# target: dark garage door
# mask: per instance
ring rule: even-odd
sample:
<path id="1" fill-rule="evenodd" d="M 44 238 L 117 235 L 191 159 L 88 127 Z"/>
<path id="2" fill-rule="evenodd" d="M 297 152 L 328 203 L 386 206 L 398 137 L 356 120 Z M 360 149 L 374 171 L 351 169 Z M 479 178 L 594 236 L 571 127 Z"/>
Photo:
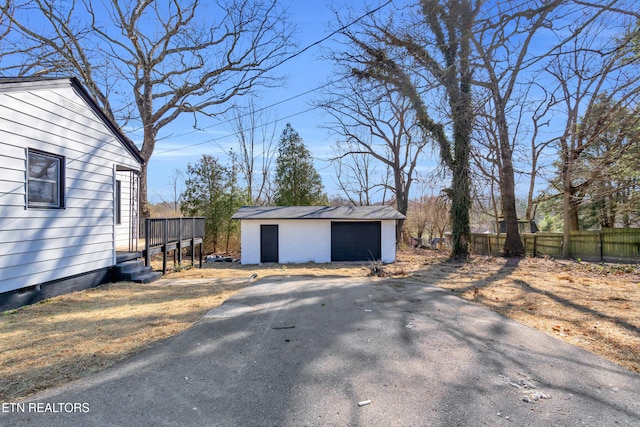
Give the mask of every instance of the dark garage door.
<path id="1" fill-rule="evenodd" d="M 377 260 L 381 259 L 381 224 L 378 220 L 377 222 L 332 222 L 331 227 L 331 261 L 358 261 Z"/>

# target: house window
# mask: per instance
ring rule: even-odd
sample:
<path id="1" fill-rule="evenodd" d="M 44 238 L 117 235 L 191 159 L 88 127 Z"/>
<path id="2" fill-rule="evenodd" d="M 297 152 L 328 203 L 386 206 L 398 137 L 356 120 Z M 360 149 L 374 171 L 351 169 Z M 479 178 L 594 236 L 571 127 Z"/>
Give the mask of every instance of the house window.
<path id="1" fill-rule="evenodd" d="M 116 193 L 115 197 L 116 209 L 115 213 L 116 219 L 116 224 L 121 224 L 122 222 L 122 208 L 121 210 L 122 202 L 122 193 L 121 188 L 122 188 L 120 180 L 116 180 Z"/>
<path id="2" fill-rule="evenodd" d="M 64 173 L 65 161 L 64 157 L 30 149 L 28 149 L 28 169 L 27 192 L 28 207 L 43 208 L 64 208 Z"/>

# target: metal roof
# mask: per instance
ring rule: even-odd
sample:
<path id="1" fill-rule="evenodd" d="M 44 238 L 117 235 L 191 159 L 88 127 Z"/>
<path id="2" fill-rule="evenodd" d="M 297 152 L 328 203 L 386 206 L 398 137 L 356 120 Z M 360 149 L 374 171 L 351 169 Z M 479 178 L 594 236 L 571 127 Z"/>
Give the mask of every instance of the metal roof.
<path id="1" fill-rule="evenodd" d="M 249 220 L 282 219 L 316 219 L 339 220 L 396 220 L 405 219 L 406 217 L 390 206 L 288 206 L 284 207 L 280 206 L 246 206 L 241 208 L 233 215 L 232 219 Z"/>

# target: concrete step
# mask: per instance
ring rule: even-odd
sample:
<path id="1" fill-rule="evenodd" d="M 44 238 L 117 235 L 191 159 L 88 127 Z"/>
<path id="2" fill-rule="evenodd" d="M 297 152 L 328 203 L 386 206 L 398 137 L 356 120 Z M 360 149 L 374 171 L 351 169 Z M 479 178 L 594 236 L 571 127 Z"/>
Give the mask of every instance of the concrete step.
<path id="1" fill-rule="evenodd" d="M 142 252 L 129 252 L 117 251 L 116 254 L 116 263 L 118 264 L 123 263 L 130 260 L 134 260 L 138 259 L 143 258 L 143 256 Z"/>
<path id="2" fill-rule="evenodd" d="M 144 265 L 144 262 L 140 260 L 133 260 L 120 263 L 115 265 L 113 271 L 113 281 L 130 281 L 138 283 L 147 283 L 156 279 L 163 274 L 153 272 L 152 268 Z"/>
<path id="3" fill-rule="evenodd" d="M 124 262 L 118 263 L 114 266 L 114 270 L 119 273 L 126 273 L 138 270 L 142 267 L 144 267 L 144 262 L 141 260 L 129 260 Z"/>
<path id="4" fill-rule="evenodd" d="M 141 275 L 135 277 L 135 278 L 131 279 L 132 282 L 137 283 L 142 283 L 144 284 L 152 282 L 162 277 L 162 273 L 160 272 L 155 272 L 151 271 L 151 272 Z"/>

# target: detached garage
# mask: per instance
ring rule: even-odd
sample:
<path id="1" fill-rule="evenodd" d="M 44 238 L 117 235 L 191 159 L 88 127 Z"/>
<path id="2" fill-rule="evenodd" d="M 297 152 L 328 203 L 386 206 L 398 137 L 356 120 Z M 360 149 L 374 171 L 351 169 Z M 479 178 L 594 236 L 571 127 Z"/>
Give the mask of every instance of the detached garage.
<path id="1" fill-rule="evenodd" d="M 326 263 L 334 261 L 364 261 L 381 260 L 386 263 L 394 262 L 396 258 L 396 242 L 395 233 L 396 221 L 405 217 L 390 206 L 322 206 L 318 207 L 302 206 L 290 207 L 243 207 L 232 217 L 241 221 L 241 264 L 254 264 L 270 262 L 285 263 L 302 263 L 307 262 Z"/>

